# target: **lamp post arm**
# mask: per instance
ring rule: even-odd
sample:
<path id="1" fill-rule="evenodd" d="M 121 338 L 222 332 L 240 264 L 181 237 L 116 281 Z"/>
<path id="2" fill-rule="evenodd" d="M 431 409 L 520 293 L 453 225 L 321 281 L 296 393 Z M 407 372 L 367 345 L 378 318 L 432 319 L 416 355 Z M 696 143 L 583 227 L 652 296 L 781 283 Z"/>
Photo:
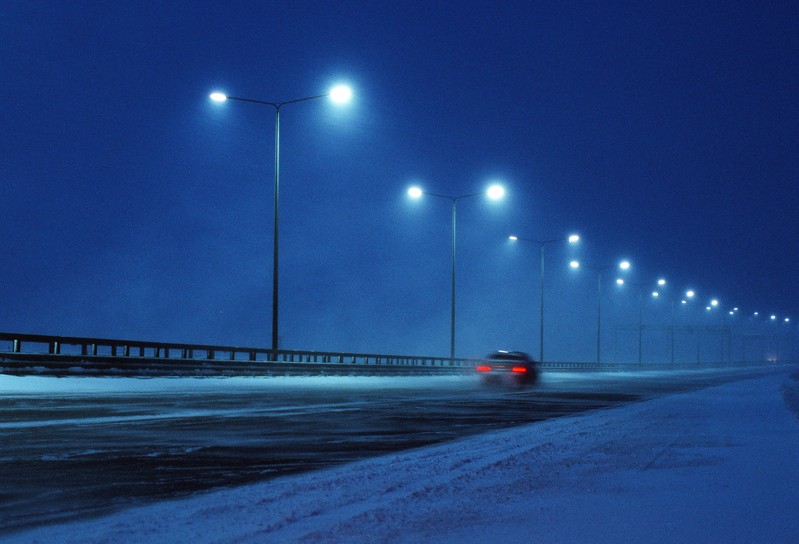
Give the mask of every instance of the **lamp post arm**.
<path id="1" fill-rule="evenodd" d="M 568 241 L 568 238 L 562 238 L 547 240 L 538 240 L 516 236 L 516 240 L 523 241 L 532 243 L 537 244 L 542 246 L 558 242 Z"/>
<path id="2" fill-rule="evenodd" d="M 466 195 L 455 196 L 439 194 L 430 192 L 424 191 L 424 195 L 429 196 L 447 199 L 453 202 L 465 198 L 485 195 L 487 193 L 485 192 L 468 194 Z"/>
<path id="3" fill-rule="evenodd" d="M 296 99 L 280 102 L 275 102 L 258 100 L 246 98 L 228 96 L 227 99 L 259 104 L 272 106 L 277 109 L 285 105 L 299 102 L 322 98 L 330 96 L 328 94 L 324 94 L 322 95 L 318 95 Z"/>
<path id="4" fill-rule="evenodd" d="M 277 102 L 277 106 L 280 107 L 284 105 L 316 99 L 328 97 L 330 96 L 329 92 L 328 94 L 317 95 L 313 96 L 296 99 L 291 100 L 278 103 Z"/>
<path id="5" fill-rule="evenodd" d="M 233 100 L 252 103 L 271 106 L 275 108 L 279 108 L 281 104 L 273 102 L 257 100 L 245 98 L 228 96 L 226 100 Z"/>

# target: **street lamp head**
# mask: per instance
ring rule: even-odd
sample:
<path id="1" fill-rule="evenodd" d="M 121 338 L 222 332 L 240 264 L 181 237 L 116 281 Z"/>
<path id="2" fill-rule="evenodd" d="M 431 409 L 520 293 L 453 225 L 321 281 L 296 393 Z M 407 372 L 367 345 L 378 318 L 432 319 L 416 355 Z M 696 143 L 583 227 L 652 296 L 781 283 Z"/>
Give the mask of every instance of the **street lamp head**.
<path id="1" fill-rule="evenodd" d="M 408 196 L 415 199 L 420 199 L 423 194 L 423 192 L 421 188 L 417 186 L 413 186 L 408 189 Z"/>
<path id="2" fill-rule="evenodd" d="M 714 307 L 718 306 L 719 305 L 719 301 L 716 299 L 712 299 L 710 303 L 711 306 Z"/>
<path id="3" fill-rule="evenodd" d="M 580 265 L 579 261 L 575 260 L 571 260 L 573 261 L 570 261 L 569 266 L 573 269 L 577 269 L 581 266 Z"/>
<path id="4" fill-rule="evenodd" d="M 209 95 L 210 99 L 217 102 L 223 102 L 227 100 L 229 98 L 224 93 L 218 92 L 214 92 Z"/>
<path id="5" fill-rule="evenodd" d="M 493 200 L 498 200 L 502 198 L 505 193 L 505 188 L 498 184 L 493 184 L 487 189 L 486 193 L 489 198 Z"/>
<path id="6" fill-rule="evenodd" d="M 655 298 L 659 298 L 660 294 L 658 291 L 653 291 L 652 293 L 652 297 Z"/>
<path id="7" fill-rule="evenodd" d="M 661 286 L 665 286 L 667 282 L 666 281 L 664 278 L 661 278 L 657 280 L 657 285 Z"/>
<path id="8" fill-rule="evenodd" d="M 776 320 L 776 315 L 771 315 L 770 318 L 772 321 Z"/>
<path id="9" fill-rule="evenodd" d="M 329 95 L 332 101 L 339 104 L 347 103 L 351 99 L 352 95 L 352 92 L 349 86 L 343 85 L 337 85 L 330 90 Z"/>
<path id="10" fill-rule="evenodd" d="M 624 280 L 621 278 L 617 278 L 616 281 L 617 285 L 624 285 Z"/>
<path id="11" fill-rule="evenodd" d="M 568 237 L 568 242 L 571 243 L 575 243 L 579 242 L 580 238 L 579 235 L 575 234 L 573 234 Z"/>
<path id="12" fill-rule="evenodd" d="M 688 290 L 686 293 L 686 297 L 691 298 L 693 298 L 695 295 L 695 291 L 691 290 Z"/>
<path id="13" fill-rule="evenodd" d="M 517 241 L 518 239 L 519 238 L 515 235 L 511 235 L 507 238 L 512 241 Z"/>
<path id="14" fill-rule="evenodd" d="M 619 268 L 623 270 L 628 270 L 631 266 L 630 262 L 626 260 L 625 260 L 621 262 L 620 261 Z"/>

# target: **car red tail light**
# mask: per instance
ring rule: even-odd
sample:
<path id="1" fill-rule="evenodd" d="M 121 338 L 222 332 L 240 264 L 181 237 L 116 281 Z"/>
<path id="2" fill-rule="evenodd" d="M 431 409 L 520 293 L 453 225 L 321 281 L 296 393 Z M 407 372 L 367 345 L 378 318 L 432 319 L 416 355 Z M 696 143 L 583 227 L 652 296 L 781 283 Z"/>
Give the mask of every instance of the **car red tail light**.
<path id="1" fill-rule="evenodd" d="M 492 368 L 491 366 L 483 365 L 479 365 L 475 367 L 478 372 L 487 372 L 492 370 Z"/>
<path id="2" fill-rule="evenodd" d="M 512 370 L 513 373 L 525 373 L 527 372 L 527 368 L 525 367 L 513 367 Z"/>

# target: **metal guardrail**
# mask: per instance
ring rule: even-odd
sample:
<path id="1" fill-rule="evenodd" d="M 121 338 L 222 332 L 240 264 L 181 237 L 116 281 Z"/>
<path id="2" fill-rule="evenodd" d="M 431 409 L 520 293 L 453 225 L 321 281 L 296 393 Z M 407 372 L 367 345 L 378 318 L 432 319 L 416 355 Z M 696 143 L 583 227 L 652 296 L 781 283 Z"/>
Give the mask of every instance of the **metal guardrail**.
<path id="1" fill-rule="evenodd" d="M 318 373 L 323 374 L 449 374 L 470 372 L 479 359 L 290 350 L 179 343 L 173 343 L 11 333 L 0 332 L 0 373 L 24 375 L 29 374 L 67 375 L 78 374 L 157 375 L 241 375 Z M 615 363 L 571 362 L 544 362 L 539 365 L 544 370 L 584 371 L 655 370 L 747 366 L 755 363 L 687 365 Z"/>
<path id="2" fill-rule="evenodd" d="M 216 362 L 284 363 L 341 364 L 371 366 L 382 365 L 428 367 L 470 368 L 475 364 L 475 359 L 419 356 L 288 350 L 275 350 L 263 348 L 124 340 L 12 333 L 0 333 L 0 358 L 19 360 L 25 356 L 55 359 L 59 358 L 112 359 L 147 360 Z"/>

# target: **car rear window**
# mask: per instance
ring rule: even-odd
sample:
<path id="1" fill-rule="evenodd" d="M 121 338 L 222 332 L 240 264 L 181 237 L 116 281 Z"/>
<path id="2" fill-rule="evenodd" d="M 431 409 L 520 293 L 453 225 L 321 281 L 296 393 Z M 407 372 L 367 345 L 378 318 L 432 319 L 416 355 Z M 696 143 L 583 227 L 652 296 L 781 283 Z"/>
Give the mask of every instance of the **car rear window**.
<path id="1" fill-rule="evenodd" d="M 520 355 L 507 353 L 508 354 L 493 354 L 488 357 L 488 359 L 493 360 L 502 360 L 511 361 L 526 362 L 527 360 L 525 357 Z"/>

